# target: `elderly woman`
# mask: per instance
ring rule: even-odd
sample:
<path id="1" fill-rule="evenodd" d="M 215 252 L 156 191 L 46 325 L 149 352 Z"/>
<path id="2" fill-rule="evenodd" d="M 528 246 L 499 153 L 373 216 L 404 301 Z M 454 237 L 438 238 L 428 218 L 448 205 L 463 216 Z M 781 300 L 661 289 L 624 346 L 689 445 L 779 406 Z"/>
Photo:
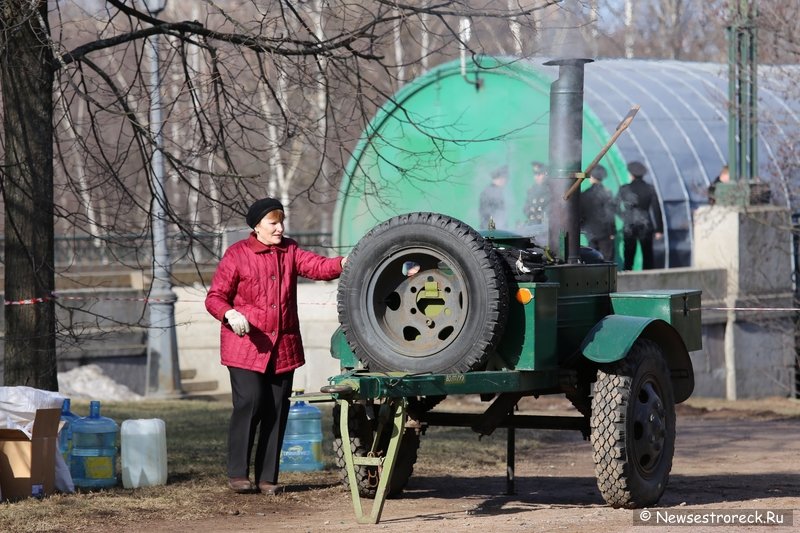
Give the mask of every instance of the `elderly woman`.
<path id="1" fill-rule="evenodd" d="M 283 489 L 277 484 L 281 446 L 288 416 L 290 395 L 294 370 L 305 363 L 298 318 L 296 297 L 298 276 L 316 280 L 330 280 L 340 277 L 346 258 L 342 257 L 327 258 L 300 248 L 295 241 L 284 236 L 284 212 L 282 204 L 274 198 L 265 198 L 252 203 L 246 217 L 246 222 L 253 230 L 247 238 L 231 245 L 226 251 L 217 268 L 205 301 L 207 311 L 221 322 L 221 363 L 227 366 L 230 374 L 233 406 L 229 428 L 227 470 L 230 488 L 236 492 L 251 492 L 257 489 L 266 494 L 276 494 Z M 254 467 L 255 485 L 250 481 L 249 468 L 255 442 Z"/>

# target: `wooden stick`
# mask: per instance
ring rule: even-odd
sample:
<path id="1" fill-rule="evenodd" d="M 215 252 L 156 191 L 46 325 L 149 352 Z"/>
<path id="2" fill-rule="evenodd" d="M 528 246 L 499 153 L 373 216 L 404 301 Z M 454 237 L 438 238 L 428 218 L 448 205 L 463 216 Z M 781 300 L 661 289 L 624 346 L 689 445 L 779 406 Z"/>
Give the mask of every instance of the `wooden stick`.
<path id="1" fill-rule="evenodd" d="M 626 115 L 616 128 L 615 132 L 591 163 L 585 169 L 582 176 L 577 177 L 576 180 L 563 196 L 563 200 L 568 200 L 580 186 L 583 180 L 587 177 L 613 145 L 621 134 L 630 125 L 640 108 L 639 104 L 635 104 L 630 109 Z"/>

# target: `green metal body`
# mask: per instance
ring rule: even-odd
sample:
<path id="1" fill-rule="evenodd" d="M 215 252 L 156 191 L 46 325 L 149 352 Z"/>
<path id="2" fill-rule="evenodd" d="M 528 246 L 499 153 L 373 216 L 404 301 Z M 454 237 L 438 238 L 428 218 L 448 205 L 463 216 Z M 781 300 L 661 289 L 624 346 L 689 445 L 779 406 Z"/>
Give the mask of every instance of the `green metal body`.
<path id="1" fill-rule="evenodd" d="M 424 374 L 416 375 L 399 372 L 391 373 L 373 373 L 357 370 L 353 370 L 331 378 L 336 385 L 349 387 L 353 390 L 347 394 L 348 398 L 355 400 L 368 400 L 384 398 L 478 394 L 490 394 L 526 391 L 549 391 L 556 392 L 559 373 L 555 370 L 536 372 L 512 371 L 480 371 L 452 374 Z"/>
<path id="2" fill-rule="evenodd" d="M 701 328 L 701 292 L 697 290 L 648 290 L 623 293 L 612 293 L 610 296 L 613 315 L 618 315 L 659 319 L 669 324 L 679 333 L 687 351 L 694 351 L 702 349 Z"/>
<path id="3" fill-rule="evenodd" d="M 508 321 L 502 341 L 487 363 L 486 371 L 452 374 L 409 376 L 403 373 L 375 374 L 346 372 L 332 379 L 332 383 L 351 385 L 360 399 L 480 393 L 521 392 L 536 394 L 563 392 L 572 382 L 572 376 L 584 367 L 613 362 L 624 358 L 635 341 L 641 337 L 653 340 L 661 347 L 671 371 L 676 402 L 687 400 L 693 388 L 693 376 L 689 351 L 701 349 L 700 290 L 665 290 L 616 293 L 616 266 L 609 263 L 602 264 L 556 265 L 545 267 L 548 282 L 514 284 L 514 291 L 529 291 L 530 297 L 526 304 L 512 297 Z M 354 370 L 360 367 L 341 332 L 337 331 L 332 338 L 332 355 L 339 359 L 343 369 Z"/>
<path id="4" fill-rule="evenodd" d="M 382 456 L 373 455 L 363 456 L 356 456 L 348 446 L 348 453 L 344 454 L 346 468 L 350 480 L 356 480 L 355 467 L 360 466 L 377 466 L 381 471 L 375 497 L 368 515 L 364 512 L 358 487 L 356 482 L 350 483 L 351 496 L 357 521 L 361 523 L 369 523 L 374 524 L 379 521 L 385 502 L 391 477 L 398 454 L 402 435 L 406 421 L 406 402 L 404 398 L 395 398 L 382 404 L 379 414 L 378 432 L 387 431 L 392 435 L 386 453 Z M 341 410 L 340 419 L 340 429 L 342 437 L 344 443 L 350 443 L 350 432 L 348 422 L 349 400 L 340 400 L 339 405 Z"/>
<path id="5" fill-rule="evenodd" d="M 501 343 L 495 355 L 490 361 L 489 368 L 547 371 L 558 368 L 558 338 L 550 333 L 558 330 L 558 283 L 521 283 L 518 288 L 530 291 L 532 297 L 529 303 L 523 304 L 515 299 L 511 300 L 509 317 Z"/>

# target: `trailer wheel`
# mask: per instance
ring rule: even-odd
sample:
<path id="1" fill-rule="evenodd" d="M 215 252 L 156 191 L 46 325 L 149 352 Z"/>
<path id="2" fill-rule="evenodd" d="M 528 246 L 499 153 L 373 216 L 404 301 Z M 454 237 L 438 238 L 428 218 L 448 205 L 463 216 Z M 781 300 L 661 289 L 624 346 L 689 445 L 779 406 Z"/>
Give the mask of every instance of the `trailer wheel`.
<path id="1" fill-rule="evenodd" d="M 481 367 L 500 340 L 508 311 L 508 289 L 504 273 L 494 249 L 473 229 L 461 221 L 435 213 L 412 213 L 393 218 L 372 229 L 353 249 L 339 282 L 338 297 L 338 313 L 343 332 L 354 354 L 372 371 L 394 371 L 448 373 L 463 372 Z"/>
<path id="2" fill-rule="evenodd" d="M 638 339 L 624 359 L 599 370 L 592 403 L 591 437 L 598 487 L 605 501 L 613 507 L 638 508 L 653 505 L 659 500 L 667 484 L 672 464 L 675 436 L 675 419 L 674 400 L 669 371 L 660 347 L 651 340 Z"/>
<path id="3" fill-rule="evenodd" d="M 406 429 L 402 437 L 392 476 L 387 492 L 387 497 L 394 497 L 400 495 L 406 486 L 413 472 L 420 443 L 420 436 L 415 430 Z M 351 447 L 355 456 L 364 457 L 370 451 L 376 432 L 372 422 L 368 419 L 366 409 L 373 409 L 376 414 L 378 409 L 374 405 L 353 404 L 348 411 L 348 429 L 350 433 Z M 344 445 L 339 425 L 341 408 L 337 405 L 333 408 L 333 447 L 335 462 L 339 470 L 340 481 L 348 488 L 350 482 L 346 466 Z M 355 470 L 360 497 L 375 498 L 379 480 L 377 467 L 365 466 L 356 466 Z M 388 433 L 376 447 L 377 454 L 384 453 L 388 448 Z"/>

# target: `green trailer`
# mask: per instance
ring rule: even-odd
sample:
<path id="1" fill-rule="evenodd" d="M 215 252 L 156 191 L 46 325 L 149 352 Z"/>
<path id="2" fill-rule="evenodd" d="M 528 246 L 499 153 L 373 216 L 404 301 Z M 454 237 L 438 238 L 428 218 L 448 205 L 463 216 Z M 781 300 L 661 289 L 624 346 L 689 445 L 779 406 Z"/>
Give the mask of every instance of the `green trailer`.
<path id="1" fill-rule="evenodd" d="M 509 488 L 513 490 L 514 428 L 576 429 L 591 441 L 599 491 L 611 506 L 633 508 L 654 505 L 664 493 L 672 463 L 675 439 L 675 404 L 687 400 L 695 384 L 689 352 L 701 349 L 700 291 L 692 290 L 617 292 L 617 265 L 580 244 L 578 199 L 569 192 L 581 173 L 582 81 L 584 60 L 553 61 L 560 75 L 551 88 L 549 158 L 550 224 L 546 238 L 520 235 L 493 228 L 479 231 L 457 218 L 436 212 L 413 212 L 395 216 L 372 228 L 353 248 L 339 283 L 338 304 L 340 327 L 332 339 L 332 353 L 343 369 L 322 391 L 334 400 L 334 445 L 343 480 L 349 485 L 358 521 L 377 523 L 388 495 L 401 493 L 412 472 L 422 434 L 429 425 L 467 426 L 483 436 L 500 427 L 509 428 Z M 562 394 L 576 407 L 574 416 L 532 416 L 513 413 L 521 397 Z M 489 404 L 482 414 L 440 412 L 434 408 L 445 396 L 477 394 Z M 375 499 L 369 514 L 362 509 L 362 497 Z"/>

